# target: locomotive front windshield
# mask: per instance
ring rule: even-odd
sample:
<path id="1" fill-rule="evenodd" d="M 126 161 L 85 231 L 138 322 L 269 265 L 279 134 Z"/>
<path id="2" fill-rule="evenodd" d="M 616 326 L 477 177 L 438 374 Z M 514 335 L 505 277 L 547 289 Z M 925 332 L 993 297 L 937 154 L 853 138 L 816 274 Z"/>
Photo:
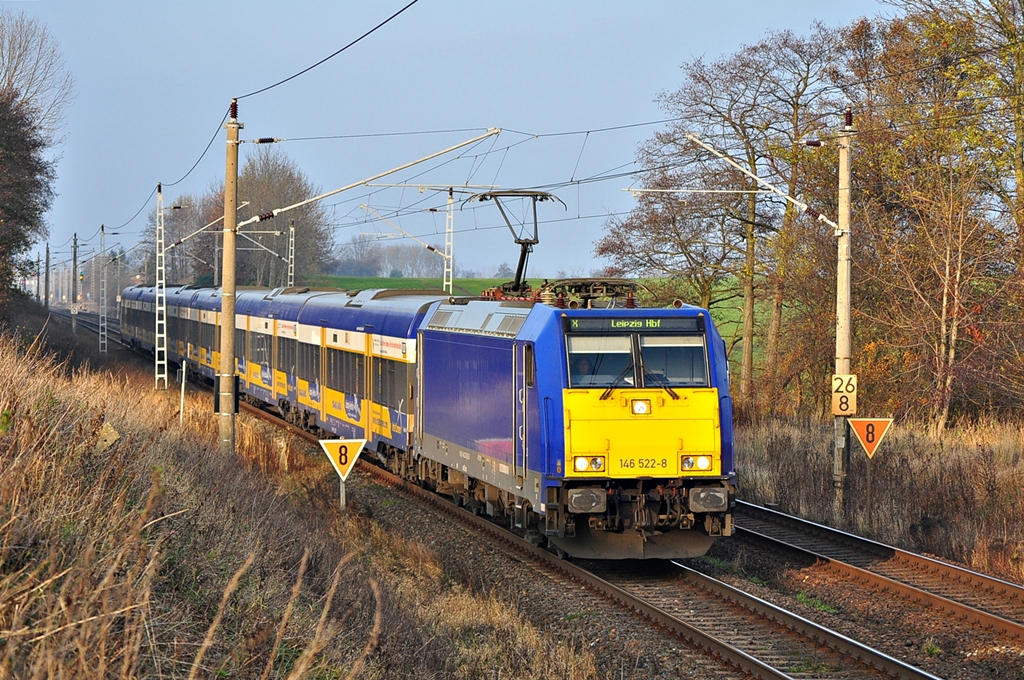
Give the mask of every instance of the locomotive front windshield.
<path id="1" fill-rule="evenodd" d="M 669 336 L 641 335 L 640 340 L 641 359 L 646 386 L 697 387 L 707 386 L 707 366 L 703 338 L 699 336 Z"/>
<path id="2" fill-rule="evenodd" d="M 634 381 L 634 365 L 631 335 L 590 335 L 568 336 L 567 341 L 569 357 L 570 387 L 607 387 L 615 383 L 622 385 L 631 385 Z"/>
<path id="3" fill-rule="evenodd" d="M 700 335 L 679 335 L 632 333 L 615 335 L 571 334 L 566 336 L 569 371 L 569 384 L 570 388 L 647 387 L 703 387 L 708 385 L 708 368 L 704 337 Z"/>

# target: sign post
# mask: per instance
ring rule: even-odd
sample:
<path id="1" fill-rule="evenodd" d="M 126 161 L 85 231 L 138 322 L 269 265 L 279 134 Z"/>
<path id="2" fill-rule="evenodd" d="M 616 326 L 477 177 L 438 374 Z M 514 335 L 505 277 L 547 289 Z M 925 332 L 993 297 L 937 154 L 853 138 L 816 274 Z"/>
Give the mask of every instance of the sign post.
<path id="1" fill-rule="evenodd" d="M 858 440 L 864 449 L 868 457 L 867 486 L 867 500 L 869 532 L 873 531 L 873 511 L 871 501 L 871 463 L 873 455 L 878 446 L 893 422 L 893 418 L 848 418 L 849 423 Z"/>
<path id="2" fill-rule="evenodd" d="M 345 482 L 367 441 L 366 439 L 353 439 L 349 440 L 319 440 L 320 444 L 340 477 L 340 505 L 343 510 L 346 506 Z"/>

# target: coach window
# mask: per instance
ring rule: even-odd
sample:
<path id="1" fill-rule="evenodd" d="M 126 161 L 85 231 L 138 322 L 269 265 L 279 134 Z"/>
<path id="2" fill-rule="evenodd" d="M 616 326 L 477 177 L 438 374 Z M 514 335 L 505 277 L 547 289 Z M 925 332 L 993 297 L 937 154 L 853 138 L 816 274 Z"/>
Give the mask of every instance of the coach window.
<path id="1" fill-rule="evenodd" d="M 212 324 L 208 323 L 201 323 L 200 329 L 200 345 L 205 348 L 212 350 L 214 347 L 214 328 Z"/>
<path id="2" fill-rule="evenodd" d="M 260 333 L 253 332 L 250 337 L 251 351 L 250 349 L 251 360 L 261 365 L 269 365 L 270 351 L 272 344 L 272 336 Z"/>
<path id="3" fill-rule="evenodd" d="M 245 359 L 247 356 L 247 344 L 246 340 L 247 332 L 243 329 L 236 329 L 235 334 L 235 356 Z"/>
<path id="4" fill-rule="evenodd" d="M 350 352 L 346 352 L 345 384 L 344 384 L 346 393 L 357 395 L 359 398 L 365 397 L 364 378 L 364 373 L 365 359 L 364 355 Z"/>
<path id="5" fill-rule="evenodd" d="M 296 340 L 292 338 L 278 337 L 278 358 L 277 369 L 291 375 L 295 374 L 296 348 Z"/>
<path id="6" fill-rule="evenodd" d="M 331 389 L 338 391 L 343 391 L 343 369 L 344 353 L 339 350 L 327 348 L 327 363 L 326 386 Z"/>
<path id="7" fill-rule="evenodd" d="M 311 384 L 315 383 L 319 383 L 320 361 L 320 347 L 316 345 L 304 343 L 298 343 L 297 362 L 297 377 Z"/>

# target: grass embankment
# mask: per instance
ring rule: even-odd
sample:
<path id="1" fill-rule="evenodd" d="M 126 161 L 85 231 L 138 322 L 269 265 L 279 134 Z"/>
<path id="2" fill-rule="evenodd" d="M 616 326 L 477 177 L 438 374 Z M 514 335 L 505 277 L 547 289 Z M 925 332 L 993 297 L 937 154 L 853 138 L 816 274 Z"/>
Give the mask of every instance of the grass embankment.
<path id="1" fill-rule="evenodd" d="M 393 536 L 367 516 L 337 511 L 337 477 L 317 452 L 244 415 L 238 419 L 238 458 L 220 456 L 207 393 L 189 393 L 180 426 L 177 390 L 153 392 L 152 369 L 115 366 L 98 357 L 80 366 L 85 349 L 57 362 L 28 337 L 0 336 L 0 523 L 0 678 L 215 677 L 252 678 L 441 677 L 545 677 L 545 669 L 560 668 L 564 677 L 596 677 L 591 656 L 541 634 L 500 598 L 454 584 L 427 547 Z M 53 348 L 75 347 L 65 328 L 52 322 L 45 333 Z"/>
<path id="2" fill-rule="evenodd" d="M 852 442 L 845 520 L 837 523 L 833 509 L 833 430 L 831 424 L 809 424 L 801 426 L 781 421 L 737 428 L 737 462 L 742 498 L 753 503 L 776 502 L 781 510 L 833 525 L 907 550 L 921 551 L 963 563 L 977 570 L 1024 583 L 1024 447 L 1024 433 L 1019 424 L 981 424 L 952 428 L 938 441 L 912 425 L 894 425 L 870 461 L 856 441 Z"/>

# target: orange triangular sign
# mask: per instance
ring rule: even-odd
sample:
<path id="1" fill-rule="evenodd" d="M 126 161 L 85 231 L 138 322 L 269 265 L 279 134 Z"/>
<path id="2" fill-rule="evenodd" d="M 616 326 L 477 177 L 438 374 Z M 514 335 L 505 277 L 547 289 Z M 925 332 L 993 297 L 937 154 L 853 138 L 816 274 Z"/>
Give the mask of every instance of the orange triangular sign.
<path id="1" fill-rule="evenodd" d="M 870 459 L 893 422 L 893 418 L 848 418 L 849 423 L 861 445 Z"/>
<path id="2" fill-rule="evenodd" d="M 353 439 L 351 440 L 320 440 L 319 443 L 327 455 L 340 477 L 342 482 L 346 480 L 367 441 L 366 439 Z"/>

